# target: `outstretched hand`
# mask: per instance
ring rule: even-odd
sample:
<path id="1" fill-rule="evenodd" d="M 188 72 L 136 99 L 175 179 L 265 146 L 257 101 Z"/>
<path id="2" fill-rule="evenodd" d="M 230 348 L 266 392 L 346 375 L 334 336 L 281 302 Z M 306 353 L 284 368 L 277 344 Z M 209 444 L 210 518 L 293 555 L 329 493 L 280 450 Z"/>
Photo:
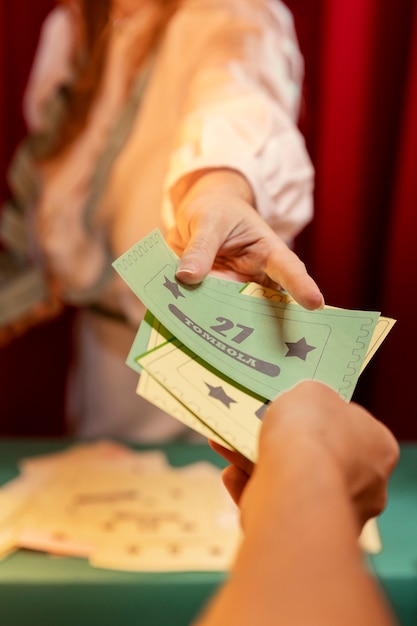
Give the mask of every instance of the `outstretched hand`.
<path id="1" fill-rule="evenodd" d="M 219 171 L 204 176 L 196 182 L 178 204 L 176 215 L 176 224 L 167 236 L 167 242 L 180 257 L 176 277 L 186 284 L 196 284 L 213 271 L 237 280 L 252 281 L 273 288 L 281 287 L 288 291 L 300 305 L 311 310 L 322 308 L 324 301 L 318 286 L 308 274 L 304 264 L 292 250 L 273 231 L 253 207 L 253 197 L 248 184 L 238 173 Z"/>

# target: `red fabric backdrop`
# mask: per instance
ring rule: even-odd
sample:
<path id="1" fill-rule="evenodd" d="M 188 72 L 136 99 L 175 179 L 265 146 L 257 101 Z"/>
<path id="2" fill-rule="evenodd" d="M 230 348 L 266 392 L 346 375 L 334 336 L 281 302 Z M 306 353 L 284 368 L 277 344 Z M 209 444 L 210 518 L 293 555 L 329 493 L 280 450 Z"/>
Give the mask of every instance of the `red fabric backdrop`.
<path id="1" fill-rule="evenodd" d="M 399 321 L 362 376 L 354 397 L 374 412 L 403 440 L 417 439 L 417 410 L 413 392 L 417 343 L 413 314 L 417 304 L 415 277 L 417 270 L 417 247 L 414 243 L 417 231 L 417 11 L 415 0 L 287 0 L 295 16 L 300 43 L 306 59 L 305 99 L 301 124 L 316 170 L 316 213 L 314 221 L 296 241 L 297 250 L 320 285 L 329 304 L 346 307 L 377 310 Z M 35 331 L 0 351 L 0 434 L 56 434 L 64 430 L 62 402 L 69 351 L 70 315 Z M 23 129 L 20 112 L 20 101 L 42 18 L 53 4 L 52 0 L 0 0 L 0 78 L 3 96 L 0 106 L 1 143 L 0 156 L 3 172 Z"/>
<path id="2" fill-rule="evenodd" d="M 65 433 L 64 408 L 65 377 L 70 351 L 70 314 L 65 314 L 58 320 L 33 330 L 7 347 L 0 349 L 0 435 L 15 435 L 36 436 L 59 435 Z M 17 142 L 23 137 L 25 129 L 21 112 L 21 99 L 38 38 L 40 25 L 46 14 L 55 4 L 53 0 L 0 0 L 0 76 L 2 97 L 0 103 L 0 164 L 4 173 Z M 7 196 L 5 178 L 2 174 L 1 185 L 2 200 Z"/>
<path id="3" fill-rule="evenodd" d="M 354 397 L 388 424 L 400 439 L 417 439 L 417 411 L 414 393 L 415 359 L 417 341 L 413 318 L 417 303 L 416 287 L 417 251 L 412 241 L 417 233 L 417 11 L 415 0 L 394 1 L 366 0 L 288 0 L 295 14 L 301 44 L 306 57 L 306 108 L 305 133 L 316 169 L 316 213 L 314 221 L 297 242 L 298 251 L 319 283 L 329 304 L 353 308 L 375 309 L 399 321 L 361 378 Z"/>

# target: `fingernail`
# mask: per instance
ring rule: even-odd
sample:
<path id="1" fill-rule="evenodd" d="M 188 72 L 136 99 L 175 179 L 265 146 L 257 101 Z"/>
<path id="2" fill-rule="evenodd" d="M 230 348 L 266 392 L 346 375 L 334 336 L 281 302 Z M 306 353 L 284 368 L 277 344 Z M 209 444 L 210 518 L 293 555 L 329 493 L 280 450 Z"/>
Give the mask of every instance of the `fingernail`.
<path id="1" fill-rule="evenodd" d="M 195 262 L 191 261 L 184 261 L 186 262 L 179 261 L 177 268 L 177 273 L 193 275 L 197 272 L 197 265 Z"/>

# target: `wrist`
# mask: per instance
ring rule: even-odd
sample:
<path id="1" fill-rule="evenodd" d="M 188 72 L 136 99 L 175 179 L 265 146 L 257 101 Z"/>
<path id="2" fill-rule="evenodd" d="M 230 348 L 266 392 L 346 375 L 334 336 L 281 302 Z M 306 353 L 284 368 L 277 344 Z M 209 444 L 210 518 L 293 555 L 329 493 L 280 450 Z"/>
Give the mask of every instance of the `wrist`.
<path id="1" fill-rule="evenodd" d="M 282 514 L 282 506 L 289 507 L 303 517 L 309 517 L 319 507 L 332 510 L 336 503 L 343 508 L 352 520 L 352 536 L 356 537 L 358 531 L 354 506 L 342 468 L 323 446 L 307 437 L 293 437 L 288 432 L 276 445 L 264 448 L 248 489 L 241 502 L 242 518 L 246 529 L 251 523 L 264 525 L 266 511 L 272 525 L 276 524 L 276 518 Z"/>
<path id="2" fill-rule="evenodd" d="M 245 177 L 236 170 L 225 168 L 217 168 L 219 169 L 199 170 L 191 173 L 181 179 L 171 192 L 171 198 L 176 209 L 185 202 L 189 204 L 197 198 L 204 195 L 219 194 L 241 199 L 251 206 L 255 207 L 255 198 L 251 186 Z"/>

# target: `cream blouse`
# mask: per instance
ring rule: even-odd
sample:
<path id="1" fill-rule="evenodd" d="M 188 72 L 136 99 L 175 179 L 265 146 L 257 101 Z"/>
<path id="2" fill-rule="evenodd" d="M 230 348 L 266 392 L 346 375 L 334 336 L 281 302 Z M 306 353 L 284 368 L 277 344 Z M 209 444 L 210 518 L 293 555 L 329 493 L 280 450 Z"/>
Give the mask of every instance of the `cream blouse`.
<path id="1" fill-rule="evenodd" d="M 84 212 L 85 204 L 97 161 L 126 99 L 126 62 L 130 50 L 152 18 L 152 1 L 113 28 L 104 79 L 85 129 L 65 155 L 44 173 L 43 190 L 37 210 L 37 232 L 41 253 L 50 271 L 57 277 L 68 300 L 74 302 L 88 302 L 89 289 L 107 272 L 109 277 L 97 300 L 123 312 L 136 327 L 143 311 L 135 297 L 110 268 L 110 262 L 156 226 L 164 232 L 175 222 L 171 193 L 174 186 L 178 189 L 184 176 L 199 169 L 226 167 L 238 170 L 247 178 L 254 192 L 257 209 L 277 234 L 290 241 L 312 217 L 313 169 L 296 122 L 299 111 L 303 65 L 290 12 L 279 0 L 185 0 L 171 21 L 152 59 L 144 93 L 129 136 L 111 169 L 102 198 L 88 224 Z M 24 102 L 24 109 L 29 129 L 42 127 L 42 107 L 55 89 L 71 79 L 70 60 L 74 38 L 70 16 L 62 6 L 52 12 L 44 23 Z"/>

